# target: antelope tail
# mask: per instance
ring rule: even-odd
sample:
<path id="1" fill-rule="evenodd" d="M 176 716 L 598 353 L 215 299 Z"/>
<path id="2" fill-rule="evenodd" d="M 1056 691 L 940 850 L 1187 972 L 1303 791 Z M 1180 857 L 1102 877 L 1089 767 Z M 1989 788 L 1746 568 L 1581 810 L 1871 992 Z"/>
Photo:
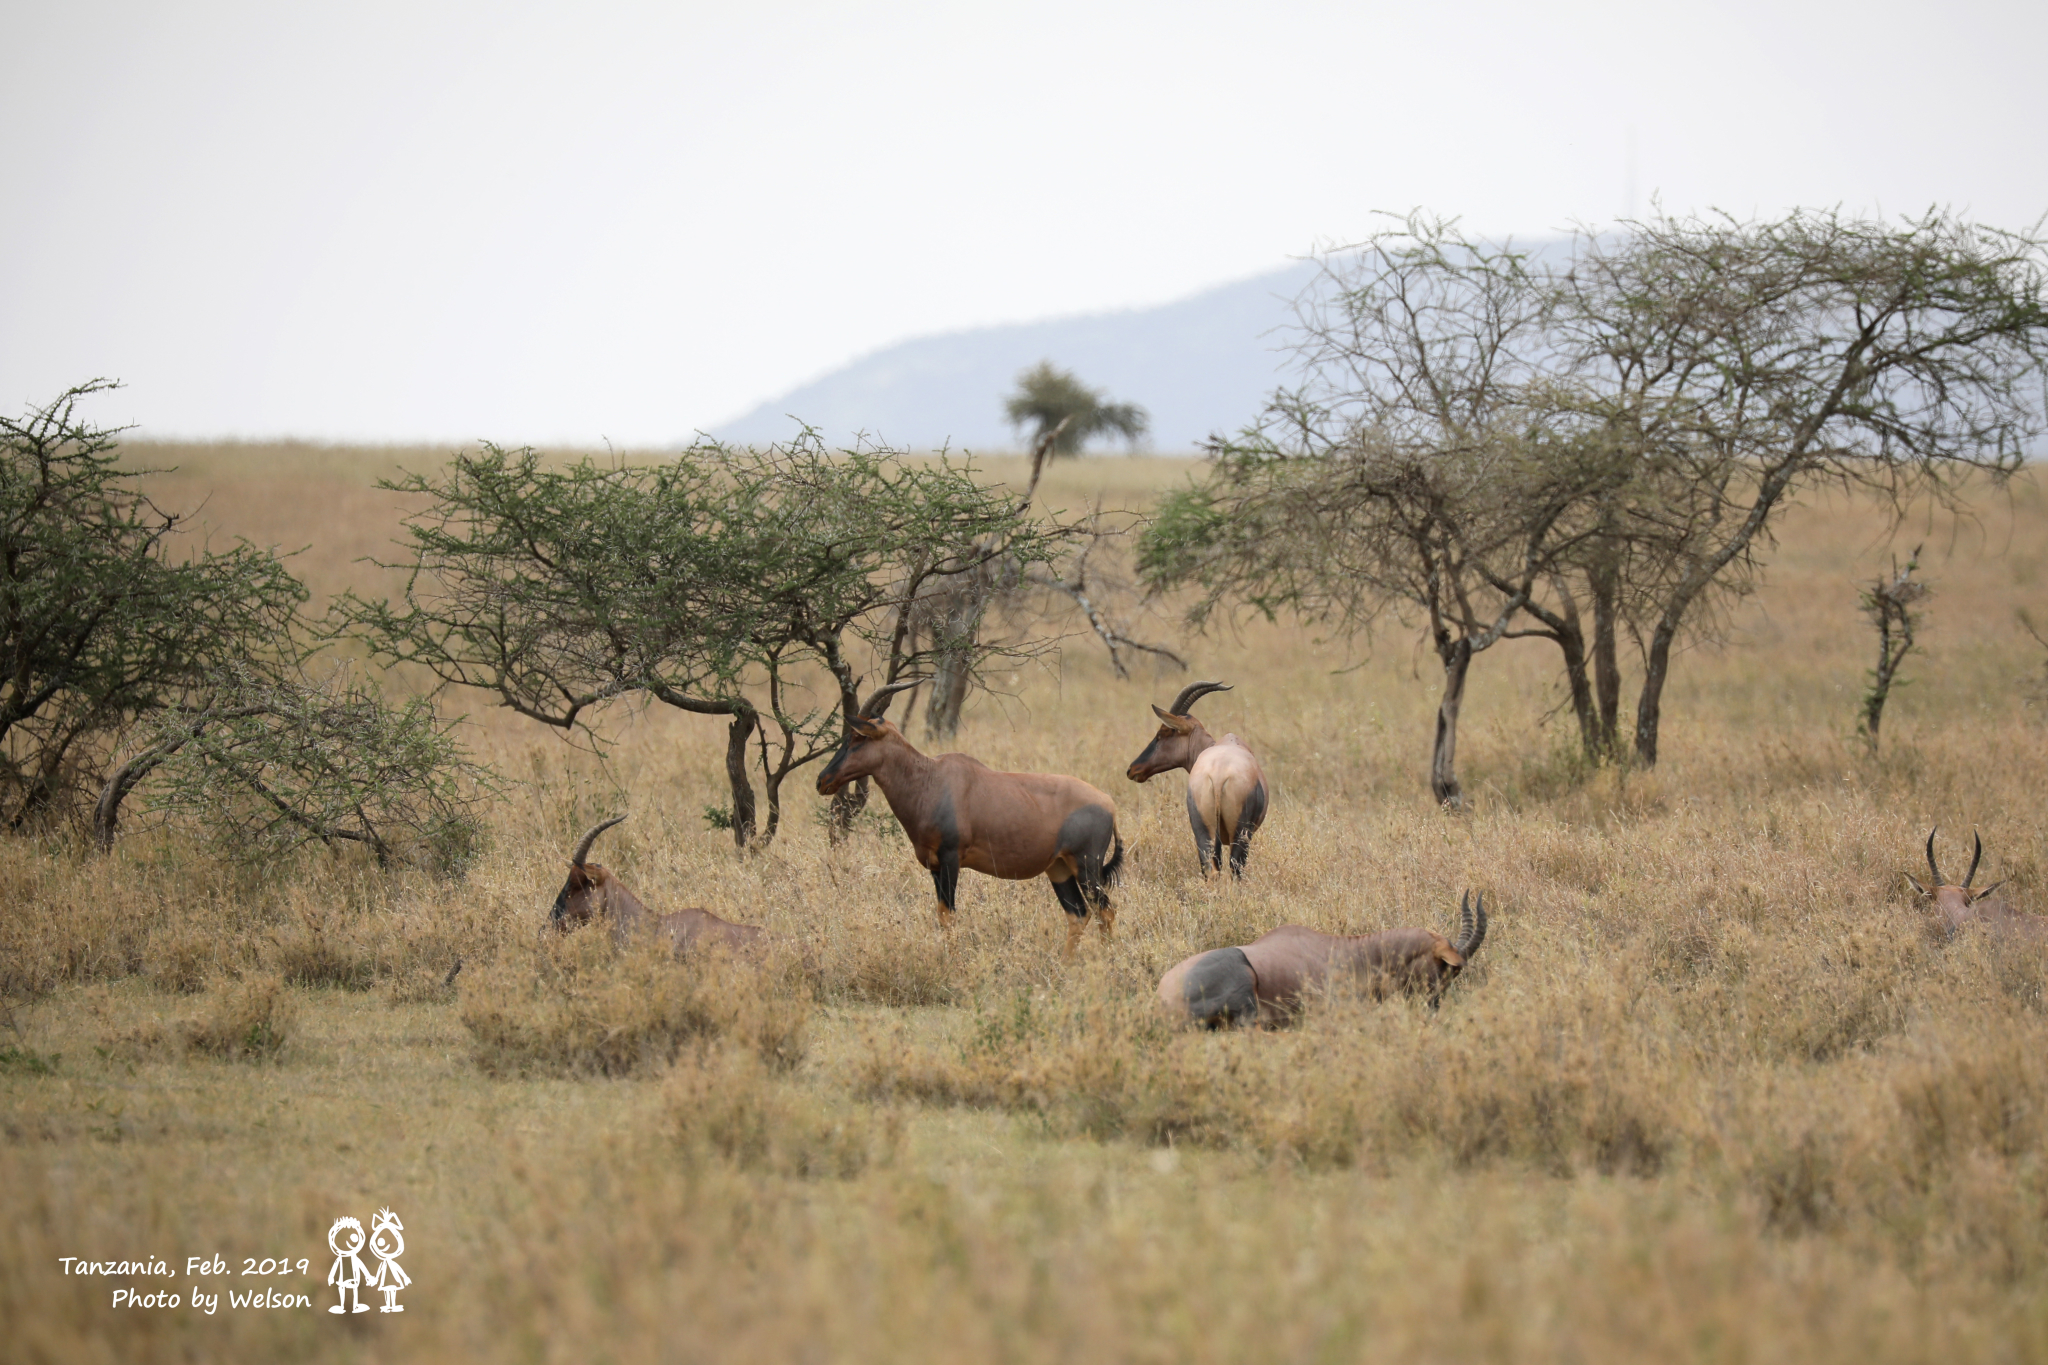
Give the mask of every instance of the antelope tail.
<path id="1" fill-rule="evenodd" d="M 1102 879 L 1105 886 L 1115 884 L 1119 875 L 1125 851 L 1125 847 L 1119 833 L 1113 830 L 1112 835 L 1114 841 L 1112 855 L 1102 866 Z"/>

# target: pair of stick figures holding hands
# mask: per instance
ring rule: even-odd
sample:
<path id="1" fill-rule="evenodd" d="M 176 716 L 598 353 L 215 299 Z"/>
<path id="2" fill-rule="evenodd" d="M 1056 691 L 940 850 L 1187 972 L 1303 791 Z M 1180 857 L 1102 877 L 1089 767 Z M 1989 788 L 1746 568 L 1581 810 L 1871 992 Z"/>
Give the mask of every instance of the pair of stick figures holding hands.
<path id="1" fill-rule="evenodd" d="M 339 1290 L 340 1302 L 328 1310 L 338 1315 L 350 1311 L 349 1302 L 354 1297 L 353 1312 L 368 1311 L 369 1306 L 360 1300 L 363 1288 L 381 1288 L 386 1300 L 380 1312 L 404 1312 L 404 1307 L 396 1303 L 396 1294 L 411 1282 L 397 1261 L 404 1251 L 401 1221 L 387 1207 L 374 1217 L 367 1240 L 369 1250 L 379 1262 L 376 1272 L 367 1272 L 357 1254 L 365 1248 L 365 1234 L 357 1218 L 342 1216 L 332 1226 L 327 1239 L 336 1259 L 326 1282 Z"/>

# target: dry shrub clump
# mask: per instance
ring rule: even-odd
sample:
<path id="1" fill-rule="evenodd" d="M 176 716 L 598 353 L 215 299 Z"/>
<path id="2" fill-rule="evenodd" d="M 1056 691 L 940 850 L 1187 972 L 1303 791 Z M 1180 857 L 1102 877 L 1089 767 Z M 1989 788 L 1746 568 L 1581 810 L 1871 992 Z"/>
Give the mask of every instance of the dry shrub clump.
<path id="1" fill-rule="evenodd" d="M 304 987 L 328 987 L 358 991 L 371 989 L 380 974 L 377 949 L 359 921 L 349 922 L 330 910 L 303 912 L 275 933 L 271 960 L 287 984 Z"/>
<path id="2" fill-rule="evenodd" d="M 527 962 L 505 962 L 478 973 L 474 984 L 461 988 L 461 1017 L 472 1038 L 472 1058 L 488 1075 L 635 1075 L 668 1066 L 688 1043 L 722 1038 L 751 1050 L 772 1067 L 788 1070 L 803 1059 L 812 1003 L 793 964 L 778 960 L 758 962 L 711 953 L 680 960 L 652 942 L 616 953 L 600 935 L 588 934 L 539 946 Z"/>
<path id="3" fill-rule="evenodd" d="M 1735 1193 L 1754 1202 L 1763 1226 L 1785 1235 L 1827 1234 L 1867 1244 L 1911 1267 L 1968 1267 L 2006 1284 L 2048 1269 L 2048 1077 L 2048 1027 L 2029 1021 L 2018 1028 L 1992 1014 L 1952 1015 L 1897 1042 L 1880 1055 L 1795 1078 L 1765 1073 L 1753 1077 L 1715 1114 L 1704 1150 L 1718 1149 Z"/>
<path id="4" fill-rule="evenodd" d="M 792 1177 L 846 1179 L 894 1161 L 902 1140 L 903 1121 L 895 1110 L 878 1112 L 862 1106 L 822 1104 L 807 1091 L 781 1077 L 756 1051 L 745 1047 L 713 1046 L 683 1051 L 663 1087 L 670 1130 L 685 1150 L 722 1157 L 745 1169 Z"/>
<path id="5" fill-rule="evenodd" d="M 274 1057 L 285 1046 L 297 1013 L 282 983 L 274 977 L 251 977 L 219 993 L 208 1011 L 184 1027 L 186 1041 L 193 1050 L 227 1059 L 262 1060 Z"/>
<path id="6" fill-rule="evenodd" d="M 219 945 L 211 936 L 186 930 L 168 930 L 152 936 L 145 956 L 147 977 L 158 990 L 174 995 L 191 995 L 204 991 L 219 956 Z"/>
<path id="7" fill-rule="evenodd" d="M 297 1010 L 283 983 L 273 976 L 259 976 L 233 983 L 213 996 L 201 1014 L 181 1021 L 149 1021 L 105 1037 L 102 1045 L 111 1056 L 127 1060 L 174 1057 L 188 1051 L 228 1060 L 257 1061 L 274 1060 L 286 1045 L 296 1021 Z"/>
<path id="8" fill-rule="evenodd" d="M 1566 1174 L 1582 1166 L 1608 1173 L 1655 1174 L 1680 1136 L 1662 1069 L 1671 1064 L 1610 998 L 1547 1006 L 1533 1016 L 1510 1006 L 1432 1017 L 1420 1004 L 1336 998 L 1312 1004 L 1300 1026 L 1282 1031 L 1205 1034 L 1181 1029 L 1153 1004 L 1099 979 L 1063 993 L 1023 991 L 976 1010 L 973 1024 L 951 1048 L 905 1048 L 896 1039 L 873 1039 L 857 1081 L 869 1096 L 997 1108 L 1038 1115 L 1053 1132 L 1243 1149 L 1321 1167 L 1375 1166 L 1423 1154 L 1461 1167 L 1508 1161 Z"/>

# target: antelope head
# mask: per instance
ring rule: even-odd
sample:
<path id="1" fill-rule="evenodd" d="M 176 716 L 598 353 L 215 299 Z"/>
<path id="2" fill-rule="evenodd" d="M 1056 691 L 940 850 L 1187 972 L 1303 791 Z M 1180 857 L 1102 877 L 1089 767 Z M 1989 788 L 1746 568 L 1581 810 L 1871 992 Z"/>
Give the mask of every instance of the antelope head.
<path id="1" fill-rule="evenodd" d="M 1941 875 L 1935 857 L 1934 844 L 1938 826 L 1930 832 L 1925 848 L 1932 883 L 1924 886 L 1907 873 L 1907 879 L 1914 889 L 1941 922 L 1949 937 L 1953 937 L 1963 924 L 1977 917 L 1975 906 L 1998 890 L 2004 883 L 1998 882 L 1981 889 L 1972 889 L 1971 883 L 1981 860 L 1982 848 L 1980 835 L 1975 835 L 1972 861 L 1961 884 L 1948 883 Z"/>
<path id="2" fill-rule="evenodd" d="M 553 905 L 551 922 L 558 931 L 567 932 L 601 916 L 612 918 L 616 924 L 641 913 L 643 908 L 637 898 L 602 865 L 586 862 L 597 836 L 628 818 L 619 816 L 603 821 L 586 831 L 570 856 L 568 876 Z"/>
<path id="3" fill-rule="evenodd" d="M 1190 767 L 1197 756 L 1215 742 L 1202 725 L 1189 714 L 1194 701 L 1211 692 L 1231 690 L 1231 685 L 1210 681 L 1193 683 L 1184 688 L 1169 709 L 1151 707 L 1162 723 L 1153 740 L 1127 768 L 1127 778 L 1142 784 L 1161 772 Z"/>
<path id="4" fill-rule="evenodd" d="M 831 796 L 852 781 L 872 775 L 881 767 L 893 748 L 911 748 L 897 726 L 883 718 L 895 693 L 918 686 L 923 679 L 912 679 L 884 687 L 871 694 L 848 722 L 846 740 L 817 779 L 817 792 L 823 796 Z"/>

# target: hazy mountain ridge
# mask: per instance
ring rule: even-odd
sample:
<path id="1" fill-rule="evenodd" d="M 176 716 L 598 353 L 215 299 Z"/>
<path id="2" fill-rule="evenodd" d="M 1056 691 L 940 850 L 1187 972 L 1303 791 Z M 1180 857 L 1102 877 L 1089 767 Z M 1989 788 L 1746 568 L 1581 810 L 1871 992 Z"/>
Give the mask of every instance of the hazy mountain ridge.
<path id="1" fill-rule="evenodd" d="M 1316 263 L 1300 263 L 1152 308 L 982 328 L 913 339 L 870 354 L 714 428 L 711 434 L 736 443 L 787 439 L 797 429 L 793 417 L 819 429 L 831 444 L 844 444 L 859 431 L 902 448 L 1010 449 L 1020 442 L 1004 419 L 1002 404 L 1023 369 L 1047 359 L 1116 399 L 1143 405 L 1151 415 L 1150 448 L 1163 452 L 1191 451 L 1213 432 L 1232 432 L 1257 417 L 1269 393 L 1286 378 L 1288 330 L 1294 319 L 1292 301 L 1315 276 Z"/>

